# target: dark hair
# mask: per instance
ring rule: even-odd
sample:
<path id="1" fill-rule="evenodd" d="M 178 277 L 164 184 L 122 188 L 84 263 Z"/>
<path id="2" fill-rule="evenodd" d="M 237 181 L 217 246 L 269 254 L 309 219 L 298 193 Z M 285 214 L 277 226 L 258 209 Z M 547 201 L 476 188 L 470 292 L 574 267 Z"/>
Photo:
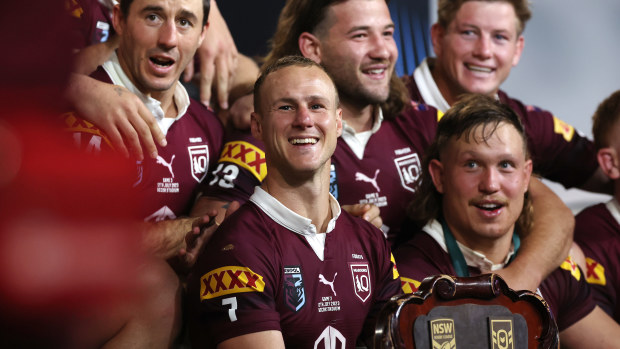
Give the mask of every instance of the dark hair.
<path id="1" fill-rule="evenodd" d="M 435 189 L 429 170 L 429 165 L 432 160 L 440 160 L 440 155 L 452 138 L 457 140 L 462 137 L 468 142 L 477 128 L 482 126 L 483 141 L 487 142 L 502 122 L 514 127 L 522 138 L 524 154 L 528 157 L 527 146 L 527 140 L 524 128 L 518 115 L 508 106 L 490 97 L 479 94 L 464 94 L 458 102 L 453 105 L 439 121 L 436 135 L 434 141 L 427 150 L 422 163 L 422 175 L 417 187 L 415 198 L 408 207 L 408 216 L 420 227 L 426 225 L 430 220 L 440 218 L 442 214 L 442 195 Z M 520 231 L 528 231 L 531 224 L 531 203 L 526 194 L 522 213 L 517 223 Z"/>
<path id="2" fill-rule="evenodd" d="M 592 118 L 592 132 L 596 149 L 600 149 L 609 146 L 610 138 L 610 133 L 613 129 L 614 124 L 620 119 L 620 90 L 613 93 L 602 102 L 599 105 Z"/>
<path id="3" fill-rule="evenodd" d="M 298 40 L 302 33 L 308 32 L 316 35 L 324 31 L 326 26 L 332 24 L 324 22 L 328 16 L 327 15 L 330 6 L 349 1 L 347 0 L 287 0 L 287 1 L 279 17 L 276 31 L 273 37 L 270 41 L 271 50 L 263 60 L 263 64 L 262 69 L 272 64 L 281 57 L 289 55 L 302 55 L 299 47 Z M 407 88 L 403 82 L 394 71 L 391 77 L 390 84 L 390 92 L 387 100 L 380 104 L 385 119 L 393 119 L 406 108 L 410 106 L 410 100 Z"/>
<path id="4" fill-rule="evenodd" d="M 297 55 L 293 56 L 285 56 L 277 60 L 264 68 L 254 85 L 254 110 L 259 111 L 260 94 L 261 88 L 264 82 L 269 75 L 281 69 L 292 66 L 305 67 L 309 68 L 312 67 L 316 67 L 323 71 L 329 78 L 329 74 L 325 71 L 324 67 L 312 60 L 302 56 Z M 331 80 L 332 85 L 334 85 L 335 97 L 335 105 L 339 106 L 339 99 L 336 87 Z"/>
<path id="5" fill-rule="evenodd" d="M 528 0 L 439 0 L 437 13 L 438 17 L 438 22 L 441 27 L 447 28 L 454 19 L 458 11 L 465 2 L 472 1 L 499 2 L 505 2 L 511 4 L 515 11 L 518 21 L 517 34 L 521 35 L 525 28 L 527 21 L 531 18 L 532 14 L 530 9 Z"/>
<path id="6" fill-rule="evenodd" d="M 120 10 L 124 17 L 127 17 L 129 13 L 129 9 L 131 5 L 133 2 L 133 0 L 119 0 L 120 4 Z M 212 0 L 202 0 L 203 4 L 203 17 L 202 26 L 206 25 L 208 18 L 208 17 L 210 10 L 210 1 Z"/>

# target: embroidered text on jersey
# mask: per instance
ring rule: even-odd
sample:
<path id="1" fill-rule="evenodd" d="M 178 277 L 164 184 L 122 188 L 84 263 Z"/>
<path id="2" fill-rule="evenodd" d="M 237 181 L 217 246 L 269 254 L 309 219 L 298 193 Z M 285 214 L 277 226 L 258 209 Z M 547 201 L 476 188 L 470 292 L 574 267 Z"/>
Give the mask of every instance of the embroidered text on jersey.
<path id="1" fill-rule="evenodd" d="M 249 292 L 263 292 L 265 287 L 265 283 L 262 276 L 254 272 L 250 268 L 239 266 L 225 266 L 211 271 L 205 274 L 201 278 L 201 287 L 200 296 L 201 300 L 210 299 L 231 294 Z"/>

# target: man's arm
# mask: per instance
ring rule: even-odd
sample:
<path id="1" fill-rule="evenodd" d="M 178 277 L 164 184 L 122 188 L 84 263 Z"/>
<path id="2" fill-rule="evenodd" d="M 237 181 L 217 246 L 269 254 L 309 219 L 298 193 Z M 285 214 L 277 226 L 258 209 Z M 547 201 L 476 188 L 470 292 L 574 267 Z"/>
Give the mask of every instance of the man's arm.
<path id="1" fill-rule="evenodd" d="M 533 206 L 533 223 L 530 231 L 521 233 L 522 243 L 516 258 L 509 266 L 498 272 L 507 282 L 510 287 L 516 290 L 526 289 L 535 291 L 541 282 L 556 268 L 561 264 L 568 254 L 572 241 L 574 226 L 574 216 L 568 207 L 562 202 L 560 198 L 537 178 L 532 177 L 530 184 L 529 191 Z"/>
<path id="2" fill-rule="evenodd" d="M 216 347 L 219 349 L 254 348 L 258 349 L 262 348 L 271 349 L 285 348 L 282 333 L 279 331 L 269 330 L 271 331 L 265 331 L 252 333 L 232 338 L 222 342 Z"/>
<path id="3" fill-rule="evenodd" d="M 598 305 L 594 310 L 574 324 L 560 333 L 560 340 L 562 344 L 562 348 L 620 348 L 620 325 L 607 315 Z"/>

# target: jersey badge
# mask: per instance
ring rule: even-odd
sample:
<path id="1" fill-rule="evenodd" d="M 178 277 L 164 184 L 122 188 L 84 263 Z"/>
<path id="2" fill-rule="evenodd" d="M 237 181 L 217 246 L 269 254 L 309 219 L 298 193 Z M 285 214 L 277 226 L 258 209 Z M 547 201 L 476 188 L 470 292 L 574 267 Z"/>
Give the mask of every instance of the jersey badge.
<path id="1" fill-rule="evenodd" d="M 421 164 L 417 153 L 413 153 L 394 159 L 394 161 L 396 166 L 401 180 L 401 184 L 405 189 L 415 193 L 416 184 L 421 174 Z"/>
<path id="2" fill-rule="evenodd" d="M 416 280 L 408 278 L 402 276 L 400 277 L 401 281 L 401 287 L 404 293 L 412 293 L 417 291 L 420 284 L 420 282 Z"/>
<path id="3" fill-rule="evenodd" d="M 327 326 L 320 335 L 317 339 L 314 344 L 314 348 L 337 349 L 346 348 L 346 337 L 340 332 L 335 328 L 331 326 Z"/>
<path id="4" fill-rule="evenodd" d="M 284 284 L 285 304 L 292 310 L 296 312 L 300 310 L 306 303 L 303 278 L 300 266 L 286 266 L 284 269 Z"/>
<path id="5" fill-rule="evenodd" d="M 586 276 L 587 283 L 594 284 L 605 286 L 606 284 L 605 270 L 604 266 L 593 259 L 586 257 L 586 265 L 587 269 Z"/>
<path id="6" fill-rule="evenodd" d="M 363 302 L 366 302 L 370 296 L 372 291 L 371 288 L 371 282 L 370 269 L 367 263 L 362 264 L 360 263 L 350 263 L 350 268 L 352 275 L 353 285 L 356 296 Z"/>
<path id="7" fill-rule="evenodd" d="M 571 141 L 573 137 L 575 132 L 574 128 L 570 125 L 561 120 L 554 116 L 553 115 L 554 127 L 554 132 L 558 134 L 562 135 L 566 142 L 570 142 Z"/>
<path id="8" fill-rule="evenodd" d="M 249 268 L 241 266 L 225 266 L 211 271 L 205 274 L 201 278 L 200 300 L 206 300 L 230 294 L 252 292 L 263 292 L 265 287 L 265 283 L 262 276 L 254 272 Z"/>
<path id="9" fill-rule="evenodd" d="M 574 278 L 579 281 L 581 276 L 581 273 L 579 268 L 570 255 L 569 255 L 561 265 L 560 267 L 565 270 L 569 271 Z"/>
<path id="10" fill-rule="evenodd" d="M 191 174 L 194 179 L 199 183 L 204 179 L 207 173 L 209 161 L 209 156 L 208 145 L 198 145 L 196 146 L 189 146 L 188 149 L 189 156 L 191 168 Z"/>
<path id="11" fill-rule="evenodd" d="M 264 151 L 258 147 L 250 143 L 242 141 L 233 141 L 225 144 L 222 153 L 218 162 L 231 162 L 249 171 L 261 182 L 267 174 L 267 169 Z"/>
<path id="12" fill-rule="evenodd" d="M 336 171 L 335 164 L 332 163 L 330 166 L 330 194 L 335 197 L 334 198 L 338 199 L 338 190 L 337 175 Z"/>
<path id="13" fill-rule="evenodd" d="M 490 317 L 490 334 L 492 345 L 492 349 L 514 349 L 513 332 L 513 320 L 510 318 L 496 318 Z"/>

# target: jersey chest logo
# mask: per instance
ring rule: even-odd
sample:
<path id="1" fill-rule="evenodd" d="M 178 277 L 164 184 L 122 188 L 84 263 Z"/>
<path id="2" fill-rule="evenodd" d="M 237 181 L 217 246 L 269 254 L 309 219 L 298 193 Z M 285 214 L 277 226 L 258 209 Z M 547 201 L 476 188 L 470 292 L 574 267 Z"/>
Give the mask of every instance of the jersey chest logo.
<path id="1" fill-rule="evenodd" d="M 354 264 L 350 264 L 350 268 L 352 275 L 353 285 L 356 296 L 363 302 L 366 302 L 370 296 L 372 292 L 370 270 L 368 263 L 356 263 Z"/>
<path id="2" fill-rule="evenodd" d="M 189 156 L 191 168 L 191 175 L 196 181 L 200 183 L 205 177 L 207 173 L 209 158 L 208 145 L 199 145 L 195 146 L 189 146 L 188 149 Z"/>
<path id="3" fill-rule="evenodd" d="M 306 303 L 305 296 L 305 291 L 303 279 L 300 266 L 288 266 L 284 268 L 284 284 L 285 304 L 292 310 L 296 312 L 300 310 Z"/>
<path id="4" fill-rule="evenodd" d="M 401 184 L 405 189 L 410 191 L 415 192 L 416 183 L 419 178 L 421 174 L 421 164 L 417 153 L 414 153 L 394 159 L 395 164 L 401 180 Z"/>
<path id="5" fill-rule="evenodd" d="M 334 327 L 328 326 L 323 331 L 317 339 L 314 344 L 315 349 L 319 348 L 332 349 L 342 349 L 346 348 L 346 337 Z"/>

